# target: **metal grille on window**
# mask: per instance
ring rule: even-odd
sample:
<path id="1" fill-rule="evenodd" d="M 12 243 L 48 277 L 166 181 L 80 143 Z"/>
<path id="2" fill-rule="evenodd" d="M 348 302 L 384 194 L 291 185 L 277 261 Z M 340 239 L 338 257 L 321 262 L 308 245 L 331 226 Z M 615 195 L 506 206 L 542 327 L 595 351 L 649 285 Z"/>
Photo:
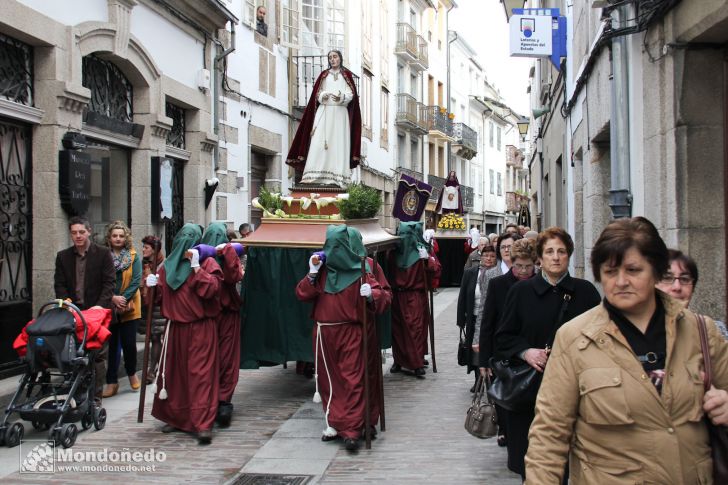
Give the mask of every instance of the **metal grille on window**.
<path id="1" fill-rule="evenodd" d="M 82 85 L 91 90 L 91 98 L 89 106 L 90 111 L 101 114 L 113 119 L 125 122 L 132 122 L 133 112 L 132 102 L 133 96 L 133 88 L 131 84 L 121 71 L 112 63 L 92 55 L 83 57 L 82 70 Z"/>
<path id="2" fill-rule="evenodd" d="M 14 102 L 29 106 L 33 106 L 33 74 L 32 70 L 33 62 L 32 56 L 33 52 L 31 47 L 21 42 L 4 35 L 0 34 L 0 96 Z"/>
<path id="3" fill-rule="evenodd" d="M 166 144 L 181 149 L 185 149 L 185 110 L 182 108 L 171 103 L 167 102 L 166 105 L 166 116 L 173 120 L 172 127 L 167 136 Z"/>
<path id="4" fill-rule="evenodd" d="M 174 167 L 173 171 L 172 190 L 172 218 L 165 222 L 165 250 L 167 255 L 171 250 L 174 238 L 177 233 L 184 225 L 183 212 L 184 163 L 176 159 L 173 163 Z"/>

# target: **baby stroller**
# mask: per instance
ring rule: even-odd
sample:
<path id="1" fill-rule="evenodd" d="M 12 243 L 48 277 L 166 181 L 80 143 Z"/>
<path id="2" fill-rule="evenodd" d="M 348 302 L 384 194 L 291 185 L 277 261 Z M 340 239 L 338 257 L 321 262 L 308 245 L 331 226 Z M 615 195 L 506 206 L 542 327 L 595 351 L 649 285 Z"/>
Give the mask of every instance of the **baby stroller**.
<path id="1" fill-rule="evenodd" d="M 24 428 L 20 421 L 8 425 L 8 420 L 12 413 L 18 413 L 23 420 L 30 421 L 36 430 L 49 430 L 48 436 L 50 441 L 68 448 L 74 445 L 78 432 L 76 422 L 81 421 L 82 428 L 87 431 L 92 425 L 98 430 L 103 429 L 106 421 L 106 410 L 95 401 L 96 383 L 94 360 L 97 350 L 87 351 L 86 346 L 88 326 L 82 312 L 74 304 L 61 300 L 52 300 L 40 308 L 37 319 L 25 328 L 28 335 L 26 360 L 27 364 L 26 372 L 21 378 L 19 387 L 8 406 L 0 427 L 0 445 L 17 446 L 23 438 Z M 76 322 L 74 316 L 78 316 L 83 325 L 83 338 L 79 343 L 76 332 Z"/>

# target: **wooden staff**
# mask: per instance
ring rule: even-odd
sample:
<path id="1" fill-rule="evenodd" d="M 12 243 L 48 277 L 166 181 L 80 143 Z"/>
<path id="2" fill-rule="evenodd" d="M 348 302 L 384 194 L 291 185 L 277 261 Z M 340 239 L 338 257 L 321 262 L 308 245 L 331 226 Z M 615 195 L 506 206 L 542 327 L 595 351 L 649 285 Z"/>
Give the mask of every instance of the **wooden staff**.
<path id="1" fill-rule="evenodd" d="M 364 419 L 365 427 L 365 449 L 371 449 L 370 401 L 369 398 L 369 389 L 368 348 L 368 337 L 367 298 L 362 296 L 363 300 L 362 325 L 363 337 L 364 384 L 365 406 L 365 415 Z M 361 258 L 361 284 L 366 284 L 366 255 Z"/>
<path id="2" fill-rule="evenodd" d="M 437 373 L 436 357 L 435 352 L 434 322 L 434 305 L 433 294 L 430 285 L 427 273 L 427 265 L 429 261 L 429 255 L 427 260 L 423 259 L 423 263 L 424 277 L 426 290 L 429 296 L 429 331 L 430 347 L 433 373 Z"/>
<path id="3" fill-rule="evenodd" d="M 152 325 L 153 310 L 155 305 L 156 291 L 156 285 L 148 289 L 149 300 L 147 310 L 146 327 L 143 359 L 142 380 L 141 384 L 139 406 L 137 419 L 138 423 L 143 423 L 148 368 L 149 362 L 151 329 Z M 158 249 L 155 243 L 152 265 L 154 274 L 156 275 L 157 269 Z M 161 238 L 157 238 L 157 239 L 161 247 Z"/>
<path id="4" fill-rule="evenodd" d="M 381 361 L 379 361 L 377 367 L 378 371 L 379 385 L 380 425 L 380 429 L 382 432 L 386 431 L 385 402 L 384 401 L 383 376 Z M 378 358 L 381 359 L 381 355 L 379 327 L 375 321 L 375 330 L 378 354 Z M 376 261 L 377 254 L 375 251 L 373 259 Z M 386 252 L 384 256 L 388 256 Z M 373 267 L 371 271 L 375 271 Z"/>

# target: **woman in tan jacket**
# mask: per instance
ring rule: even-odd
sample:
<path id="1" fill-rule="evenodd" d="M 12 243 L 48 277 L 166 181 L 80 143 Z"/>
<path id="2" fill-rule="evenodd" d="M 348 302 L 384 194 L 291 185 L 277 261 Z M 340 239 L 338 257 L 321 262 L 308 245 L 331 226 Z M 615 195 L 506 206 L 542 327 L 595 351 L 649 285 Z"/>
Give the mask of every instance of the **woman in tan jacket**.
<path id="1" fill-rule="evenodd" d="M 602 283 L 605 296 L 603 303 L 566 324 L 558 332 L 536 403 L 536 417 L 530 430 L 526 466 L 527 484 L 560 484 L 568 462 L 571 483 L 604 485 L 634 483 L 685 484 L 713 484 L 709 439 L 704 419 L 706 415 L 717 425 L 728 425 L 728 368 L 728 345 L 711 322 L 707 326 L 714 371 L 714 389 L 703 391 L 702 358 L 696 315 L 654 286 L 668 270 L 668 251 L 653 224 L 644 217 L 616 220 L 606 227 L 592 250 L 591 261 L 595 279 Z"/>

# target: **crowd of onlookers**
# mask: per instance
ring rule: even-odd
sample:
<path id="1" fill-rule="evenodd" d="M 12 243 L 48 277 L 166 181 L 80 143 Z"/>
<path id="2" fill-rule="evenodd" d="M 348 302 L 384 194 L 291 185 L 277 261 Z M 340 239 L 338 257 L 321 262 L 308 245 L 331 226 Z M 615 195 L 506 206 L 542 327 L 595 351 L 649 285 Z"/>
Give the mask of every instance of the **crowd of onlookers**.
<path id="1" fill-rule="evenodd" d="M 616 220 L 606 227 L 592 249 L 590 260 L 594 282 L 601 284 L 602 297 L 592 282 L 569 275 L 569 261 L 575 248 L 571 237 L 564 229 L 553 227 L 538 233 L 511 224 L 501 236 L 480 237 L 473 228 L 465 248 L 469 254 L 460 291 L 457 323 L 463 330 L 471 350 L 466 369 L 489 383 L 500 380 L 489 392 L 496 405 L 498 420 L 497 444 L 508 447 L 508 468 L 528 483 L 714 483 L 706 417 L 715 425 L 728 426 L 728 333 L 723 323 L 706 318 L 713 372 L 713 388 L 705 392 L 697 314 L 687 309 L 698 281 L 698 269 L 693 259 L 679 251 L 668 249 L 653 224 L 643 217 Z M 521 384 L 517 392 L 505 393 L 511 380 Z"/>

